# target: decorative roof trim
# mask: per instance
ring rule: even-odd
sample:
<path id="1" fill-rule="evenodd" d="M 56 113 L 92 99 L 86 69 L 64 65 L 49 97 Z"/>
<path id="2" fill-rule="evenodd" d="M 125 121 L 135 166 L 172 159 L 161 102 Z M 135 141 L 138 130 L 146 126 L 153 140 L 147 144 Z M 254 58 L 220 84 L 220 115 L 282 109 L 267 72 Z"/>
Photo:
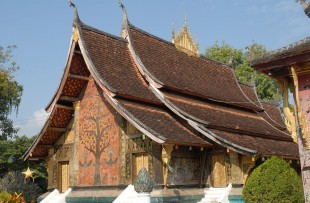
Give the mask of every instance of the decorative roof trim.
<path id="1" fill-rule="evenodd" d="M 262 56 L 262 57 L 251 60 L 250 65 L 252 66 L 256 66 L 260 64 L 267 63 L 271 61 L 279 60 L 281 55 L 286 54 L 292 51 L 292 49 L 304 46 L 305 45 L 310 43 L 310 36 L 296 42 L 292 43 L 288 45 L 272 51 L 268 52 Z"/>
<path id="2" fill-rule="evenodd" d="M 213 136 L 209 133 L 205 131 L 200 127 L 198 126 L 202 126 L 202 125 L 191 119 L 187 117 L 177 110 L 174 105 L 167 101 L 164 97 L 163 93 L 154 86 L 151 83 L 150 85 L 151 89 L 154 93 L 170 110 L 183 119 L 189 123 L 189 125 L 217 144 L 224 146 L 242 154 L 247 155 L 254 155 L 258 152 L 250 149 L 246 149 L 240 146 L 233 144 L 235 145 L 229 145 L 225 142 L 223 142 L 219 136 Z"/>
<path id="3" fill-rule="evenodd" d="M 268 113 L 266 110 L 263 112 L 261 113 L 263 113 L 273 122 L 276 128 L 281 128 L 283 130 L 287 129 L 286 126 L 285 126 L 280 123 L 279 123 L 272 118 Z M 275 105 L 268 102 L 263 102 L 263 101 L 260 103 L 265 103 L 269 105 L 274 106 L 274 108 L 277 108 L 279 112 L 280 110 L 279 105 Z M 277 126 L 279 127 L 276 127 Z"/>
<path id="4" fill-rule="evenodd" d="M 254 109 L 250 109 L 252 110 L 257 111 L 262 111 L 264 110 L 262 106 L 259 106 L 252 101 L 246 94 L 242 89 L 240 86 L 239 81 L 238 81 L 236 76 L 235 71 L 232 70 L 233 74 L 234 77 L 236 82 L 239 89 L 242 93 L 246 99 L 247 100 L 253 105 L 258 108 Z M 247 107 L 240 105 L 241 106 L 245 108 L 249 109 L 249 107 Z M 255 93 L 256 95 L 256 91 L 255 89 Z"/>
<path id="5" fill-rule="evenodd" d="M 212 137 L 220 141 L 220 143 L 228 148 L 232 147 L 235 151 L 240 153 L 243 154 L 252 156 L 258 153 L 258 151 L 256 150 L 251 149 L 243 147 L 239 145 L 237 145 L 219 136 L 218 136 L 205 127 L 201 125 L 197 125 L 197 128 L 194 129 L 196 129 L 200 132 L 207 132 L 207 134 L 212 135 L 209 137 Z"/>
<path id="6" fill-rule="evenodd" d="M 51 112 L 58 100 L 64 87 L 67 77 L 69 74 L 71 64 L 73 55 L 74 55 L 74 51 L 76 44 L 76 43 L 73 39 L 73 35 L 71 36 L 70 47 L 67 56 L 66 63 L 65 67 L 64 72 L 60 81 L 60 83 L 54 94 L 53 98 L 52 99 L 46 107 L 45 109 L 47 112 Z M 74 32 L 74 27 L 73 30 L 72 32 Z"/>

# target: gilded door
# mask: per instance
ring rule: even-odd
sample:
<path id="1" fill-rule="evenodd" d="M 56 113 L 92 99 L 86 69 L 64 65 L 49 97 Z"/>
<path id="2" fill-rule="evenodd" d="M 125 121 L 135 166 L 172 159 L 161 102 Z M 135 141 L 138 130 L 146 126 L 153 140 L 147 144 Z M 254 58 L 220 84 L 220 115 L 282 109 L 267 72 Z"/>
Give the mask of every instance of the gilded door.
<path id="1" fill-rule="evenodd" d="M 227 178 L 225 166 L 225 162 L 224 155 L 222 154 L 215 154 L 213 155 L 212 156 L 212 179 L 213 187 L 226 187 L 227 185 Z"/>
<path id="2" fill-rule="evenodd" d="M 68 189 L 69 185 L 69 162 L 63 162 L 59 163 L 59 189 L 61 193 L 65 192 Z"/>
<path id="3" fill-rule="evenodd" d="M 132 179 L 133 177 L 133 182 L 135 182 L 137 176 L 141 168 L 144 167 L 148 170 L 149 170 L 148 163 L 148 155 L 146 154 L 135 154 L 133 157 L 133 171 L 132 175 L 133 173 Z"/>

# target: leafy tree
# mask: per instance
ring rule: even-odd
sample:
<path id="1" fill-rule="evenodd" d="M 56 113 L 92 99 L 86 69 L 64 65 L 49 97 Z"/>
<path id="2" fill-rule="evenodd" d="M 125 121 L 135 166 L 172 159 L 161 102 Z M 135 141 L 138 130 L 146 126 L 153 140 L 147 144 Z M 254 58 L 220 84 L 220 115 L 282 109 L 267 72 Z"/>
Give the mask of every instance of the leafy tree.
<path id="1" fill-rule="evenodd" d="M 247 180 L 243 189 L 243 197 L 246 203 L 257 203 L 259 202 L 270 203 L 279 202 L 277 203 L 291 202 L 300 203 L 304 202 L 304 198 L 302 181 L 294 169 L 284 160 L 280 158 L 276 157 L 272 157 L 262 164 L 253 171 Z"/>
<path id="2" fill-rule="evenodd" d="M 267 101 L 279 101 L 280 97 L 276 81 L 265 75 L 257 72 L 250 66 L 250 60 L 261 56 L 268 51 L 265 47 L 254 42 L 245 49 L 236 49 L 224 42 L 219 45 L 217 41 L 213 46 L 207 48 L 205 55 L 209 58 L 229 65 L 234 68 L 237 79 L 241 82 L 249 84 L 250 83 L 255 85 L 258 97 L 262 100 Z"/>
<path id="3" fill-rule="evenodd" d="M 22 156 L 31 145 L 36 137 L 34 135 L 31 139 L 25 136 L 17 137 L 13 140 L 0 140 L 0 178 L 4 177 L 7 173 L 12 172 L 20 171 L 21 170 L 25 171 L 29 166 L 34 172 L 34 181 L 39 184 L 43 191 L 45 191 L 47 184 L 47 174 L 46 167 L 44 162 L 24 162 L 21 158 Z"/>
<path id="4" fill-rule="evenodd" d="M 21 99 L 23 88 L 14 78 L 14 74 L 19 68 L 16 63 L 16 62 L 12 60 L 13 54 L 12 56 L 12 52 L 17 46 L 8 46 L 6 49 L 0 46 L 0 140 L 5 140 L 12 137 L 17 131 L 13 126 L 12 120 L 9 119 L 8 116 L 14 109 L 17 112 Z"/>

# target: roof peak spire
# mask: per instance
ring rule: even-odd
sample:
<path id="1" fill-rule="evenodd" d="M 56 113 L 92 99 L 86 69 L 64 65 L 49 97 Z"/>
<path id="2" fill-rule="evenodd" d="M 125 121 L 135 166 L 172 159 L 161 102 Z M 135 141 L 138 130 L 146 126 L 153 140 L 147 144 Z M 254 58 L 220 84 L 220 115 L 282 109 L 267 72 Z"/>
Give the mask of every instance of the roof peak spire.
<path id="1" fill-rule="evenodd" d="M 122 26 L 121 36 L 125 39 L 128 35 L 128 22 L 129 24 L 128 19 L 126 9 L 121 0 L 118 0 L 119 5 L 122 9 L 123 13 Z"/>
<path id="2" fill-rule="evenodd" d="M 74 8 L 74 26 L 79 20 L 79 18 L 77 8 L 75 4 L 70 0 L 68 0 L 69 6 Z"/>
<path id="3" fill-rule="evenodd" d="M 174 26 L 173 28 L 172 39 L 172 43 L 174 43 L 177 49 L 178 49 L 186 53 L 191 56 L 195 56 L 199 57 L 200 56 L 198 42 L 198 37 L 197 35 L 197 40 L 195 43 L 192 37 L 189 29 L 187 23 L 187 15 L 185 15 L 184 20 L 184 24 L 181 28 L 177 33 L 175 37 L 174 34 Z"/>

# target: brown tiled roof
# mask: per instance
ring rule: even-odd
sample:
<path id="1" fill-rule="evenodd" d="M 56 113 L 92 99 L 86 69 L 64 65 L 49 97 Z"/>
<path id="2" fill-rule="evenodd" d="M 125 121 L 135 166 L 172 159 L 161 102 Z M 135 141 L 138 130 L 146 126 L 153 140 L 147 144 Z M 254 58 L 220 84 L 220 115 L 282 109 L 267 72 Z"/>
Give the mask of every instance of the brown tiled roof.
<path id="1" fill-rule="evenodd" d="M 262 102 L 262 105 L 265 110 L 265 111 L 259 114 L 266 120 L 272 124 L 276 127 L 282 130 L 286 130 L 286 126 L 283 120 L 282 119 L 281 113 L 279 107 L 272 104 L 266 102 Z"/>
<path id="2" fill-rule="evenodd" d="M 213 102 L 206 100 L 200 100 L 183 96 L 183 95 L 164 92 L 165 98 L 174 105 L 180 110 L 185 113 L 192 118 L 199 122 L 201 119 L 209 128 L 224 129 L 227 131 L 240 131 L 240 133 L 247 133 L 253 135 L 257 135 L 271 137 L 275 139 L 279 139 L 292 140 L 287 134 L 275 128 L 269 124 L 255 112 L 244 109 L 233 108 Z"/>
<path id="3" fill-rule="evenodd" d="M 211 146 L 209 142 L 199 136 L 196 131 L 191 130 L 183 125 L 169 110 L 162 107 L 140 103 L 127 101 L 118 99 L 119 103 L 125 108 L 127 112 L 129 112 L 134 119 L 139 120 L 144 127 L 149 129 L 146 129 L 151 132 L 156 132 L 153 134 L 158 134 L 166 138 L 166 142 L 171 143 L 183 144 L 188 145 Z"/>
<path id="4" fill-rule="evenodd" d="M 178 91 L 201 96 L 210 99 L 235 105 L 253 109 L 261 109 L 247 99 L 241 90 L 235 77 L 233 69 L 229 67 L 203 57 L 192 57 L 176 49 L 175 45 L 155 37 L 138 29 L 131 25 L 130 30 L 130 38 L 136 53 L 149 73 L 160 83 L 166 87 Z"/>
<path id="5" fill-rule="evenodd" d="M 212 129 L 211 131 L 225 139 L 226 139 L 238 145 L 252 149 L 258 150 L 258 155 L 263 156 L 271 156 L 275 155 L 284 157 L 297 159 L 299 156 L 298 147 L 296 143 L 288 141 L 281 141 L 277 140 L 251 136 L 242 134 L 228 132 L 216 130 Z"/>
<path id="6" fill-rule="evenodd" d="M 248 98 L 251 101 L 256 105 L 260 107 L 261 108 L 263 108 L 259 100 L 255 90 L 253 86 L 239 82 L 239 86 L 240 86 L 242 90 Z"/>
<path id="7" fill-rule="evenodd" d="M 138 72 L 137 68 L 130 55 L 127 42 L 124 39 L 112 37 L 109 35 L 105 35 L 89 28 L 89 27 L 86 28 L 82 27 L 82 31 L 84 42 L 90 58 L 94 65 L 101 78 L 111 87 L 117 92 L 114 93 L 141 100 L 146 100 L 150 102 L 155 102 L 160 103 L 153 93 L 151 93 L 146 82 Z"/>

